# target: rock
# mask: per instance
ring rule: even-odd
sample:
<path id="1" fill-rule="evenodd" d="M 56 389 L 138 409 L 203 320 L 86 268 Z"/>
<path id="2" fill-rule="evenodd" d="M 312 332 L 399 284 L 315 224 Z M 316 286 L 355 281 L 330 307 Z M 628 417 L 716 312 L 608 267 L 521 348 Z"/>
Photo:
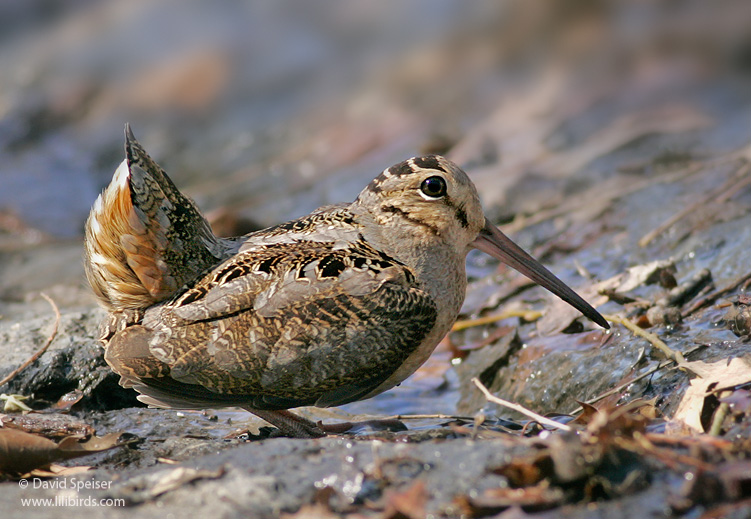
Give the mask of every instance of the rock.
<path id="1" fill-rule="evenodd" d="M 97 340 L 99 322 L 105 314 L 100 308 L 87 311 L 64 313 L 61 317 L 57 332 L 48 349 L 42 356 L 13 378 L 4 388 L 0 388 L 3 392 L 20 394 L 31 397 L 30 406 L 36 409 L 49 407 L 70 391 L 77 389 L 83 392 L 83 399 L 77 404 L 77 408 L 98 409 L 112 409 L 139 405 L 132 390 L 125 390 L 118 385 L 119 377 L 114 374 L 104 361 L 102 349 Z M 44 344 L 52 329 L 51 318 L 46 316 L 24 322 L 10 323 L 0 322 L 0 340 L 4 353 L 0 365 L 0 379 L 6 376 L 29 358 Z"/>

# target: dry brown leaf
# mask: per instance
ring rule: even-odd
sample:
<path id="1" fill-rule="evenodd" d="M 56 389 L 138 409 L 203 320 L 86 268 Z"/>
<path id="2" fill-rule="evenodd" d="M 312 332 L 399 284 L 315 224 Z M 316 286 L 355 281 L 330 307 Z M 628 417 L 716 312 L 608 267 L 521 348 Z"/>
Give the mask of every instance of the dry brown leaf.
<path id="1" fill-rule="evenodd" d="M 684 424 L 694 431 L 705 432 L 705 428 L 702 422 L 702 414 L 705 410 L 705 406 L 707 399 L 712 393 L 751 382 L 751 365 L 745 360 L 741 358 L 731 358 L 711 363 L 707 363 L 702 361 L 684 362 L 678 366 L 698 376 L 690 381 L 690 385 L 683 397 L 674 417 L 675 421 Z"/>
<path id="2" fill-rule="evenodd" d="M 114 433 L 101 437 L 94 437 L 87 441 L 81 441 L 80 437 L 73 436 L 65 438 L 58 444 L 53 441 L 38 435 L 30 434 L 20 430 L 5 427 L 0 429 L 0 472 L 11 474 L 24 474 L 36 469 L 49 466 L 54 461 L 74 458 L 110 449 L 125 444 L 120 441 L 122 433 Z"/>
<path id="3" fill-rule="evenodd" d="M 131 477 L 118 489 L 118 495 L 122 497 L 131 505 L 149 502 L 159 496 L 190 484 L 198 480 L 206 479 L 211 480 L 221 478 L 226 472 L 226 466 L 221 466 L 215 469 L 197 469 L 189 467 L 179 466 L 172 468 L 166 468 L 158 472 Z"/>
<path id="4" fill-rule="evenodd" d="M 510 487 L 514 488 L 529 487 L 537 484 L 545 478 L 550 476 L 552 472 L 550 464 L 550 458 L 547 452 L 534 457 L 533 459 L 516 459 L 494 470 L 493 473 L 504 476 L 508 481 Z"/>
<path id="5" fill-rule="evenodd" d="M 45 468 L 32 470 L 24 477 L 33 477 L 46 478 L 76 475 L 90 471 L 94 467 L 88 466 L 74 466 L 70 467 L 56 464 L 51 464 L 50 466 Z"/>
<path id="6" fill-rule="evenodd" d="M 569 327 L 574 321 L 582 316 L 580 311 L 572 307 L 564 301 L 556 297 L 551 297 L 548 305 L 547 305 L 542 318 L 537 321 L 537 327 L 538 333 L 542 336 L 547 336 L 559 333 Z M 580 296 L 594 307 L 596 307 L 607 302 L 607 297 L 600 295 L 601 287 L 605 282 L 602 282 L 584 287 L 577 287 L 576 291 Z"/>
<path id="7" fill-rule="evenodd" d="M 585 402 L 577 401 L 576 402 L 581 406 L 582 410 L 581 414 L 574 419 L 570 424 L 574 425 L 588 425 L 591 421 L 599 412 L 597 408 Z"/>
<path id="8" fill-rule="evenodd" d="M 84 395 L 83 391 L 76 389 L 62 396 L 51 408 L 59 412 L 65 412 L 70 410 L 72 406 L 76 404 L 81 401 Z"/>
<path id="9" fill-rule="evenodd" d="M 409 519 L 421 519 L 425 517 L 425 507 L 428 496 L 424 481 L 418 480 L 405 490 L 401 492 L 389 492 L 386 496 L 386 509 L 384 513 L 384 518 L 391 519 L 402 517 Z"/>
<path id="10" fill-rule="evenodd" d="M 27 414 L 12 414 L 0 416 L 0 423 L 9 428 L 19 429 L 30 434 L 36 434 L 52 440 L 58 440 L 70 436 L 75 436 L 80 438 L 92 436 L 95 432 L 93 427 L 67 414 L 48 413 L 36 413 L 32 412 Z"/>
<path id="11" fill-rule="evenodd" d="M 535 486 L 515 489 L 509 488 L 495 488 L 486 490 L 482 495 L 475 497 L 461 496 L 456 500 L 461 509 L 470 517 L 480 517 L 497 513 L 505 509 L 516 506 L 529 510 L 544 510 L 560 505 L 565 501 L 565 496 L 561 488 L 551 487 L 546 481 Z"/>
<path id="12" fill-rule="evenodd" d="M 650 284 L 658 281 L 661 273 L 676 268 L 671 260 L 659 260 L 629 268 L 624 272 L 589 286 L 577 288 L 577 292 L 586 300 L 595 307 L 606 303 L 610 298 L 602 294 L 606 292 L 626 293 L 645 284 Z M 543 318 L 537 321 L 538 332 L 543 336 L 555 334 L 569 327 L 574 320 L 581 317 L 581 313 L 567 303 L 557 298 L 552 298 L 545 311 Z"/>
<path id="13" fill-rule="evenodd" d="M 221 477 L 225 472 L 224 466 L 215 471 L 207 470 L 203 470 L 186 467 L 179 467 L 167 472 L 148 490 L 151 497 L 155 497 L 173 490 L 199 479 L 216 479 Z"/>
<path id="14" fill-rule="evenodd" d="M 719 391 L 751 382 L 751 365 L 746 359 L 735 357 L 733 358 L 727 358 L 711 363 L 701 361 L 683 362 L 679 364 L 679 368 L 683 369 L 693 374 L 702 379 L 710 380 L 714 383 L 711 391 Z"/>

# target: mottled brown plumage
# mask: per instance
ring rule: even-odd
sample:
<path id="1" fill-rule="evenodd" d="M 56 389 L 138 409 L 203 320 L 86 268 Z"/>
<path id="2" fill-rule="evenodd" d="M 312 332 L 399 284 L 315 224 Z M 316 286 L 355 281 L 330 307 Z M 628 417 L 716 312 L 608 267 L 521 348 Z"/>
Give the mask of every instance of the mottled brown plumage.
<path id="1" fill-rule="evenodd" d="M 325 207 L 300 219 L 234 239 L 217 239 L 193 203 L 179 192 L 163 171 L 149 158 L 126 127 L 126 158 L 109 186 L 93 206 L 86 228 L 86 272 L 92 287 L 109 314 L 101 329 L 108 363 L 121 377 L 121 384 L 138 390 L 140 400 L 157 407 L 190 408 L 241 406 L 273 423 L 289 435 L 314 436 L 322 434 L 321 428 L 286 411 L 303 405 L 333 406 L 373 396 L 401 382 L 423 363 L 456 319 L 465 295 L 466 279 L 463 261 L 472 246 L 498 257 L 556 293 L 602 325 L 608 326 L 595 310 L 498 231 L 484 218 L 475 188 L 464 172 L 445 158 L 434 156 L 413 158 L 385 170 L 364 189 L 352 204 Z"/>

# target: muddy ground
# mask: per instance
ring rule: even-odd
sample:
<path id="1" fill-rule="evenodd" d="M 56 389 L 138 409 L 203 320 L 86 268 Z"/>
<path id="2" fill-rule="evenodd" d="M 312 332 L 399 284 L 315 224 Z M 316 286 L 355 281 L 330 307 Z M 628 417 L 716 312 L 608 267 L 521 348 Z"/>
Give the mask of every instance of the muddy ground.
<path id="1" fill-rule="evenodd" d="M 3 429 L 19 427 L 53 439 L 44 447 L 60 456 L 65 436 L 109 438 L 86 457 L 52 461 L 59 478 L 40 473 L 8 475 L 0 488 L 5 517 L 58 517 L 73 511 L 82 517 L 213 515 L 217 517 L 751 517 L 749 299 L 751 224 L 751 11 L 743 1 L 673 3 L 581 2 L 553 8 L 529 2 L 405 2 L 398 6 L 292 2 L 270 5 L 197 2 L 78 1 L 57 13 L 31 3 L 0 5 L 0 108 L 0 381 L 51 339 L 46 353 L 0 387 L 0 393 L 25 396 L 34 413 L 5 412 Z M 442 152 L 463 166 L 477 185 L 487 212 L 507 233 L 608 316 L 627 318 L 665 343 L 666 351 L 617 322 L 606 332 L 579 318 L 548 294 L 478 252 L 468 258 L 470 285 L 460 322 L 426 365 L 403 385 L 373 399 L 332 410 L 304 410 L 310 417 L 330 422 L 392 417 L 395 423 L 319 440 L 278 439 L 264 423 L 238 410 L 168 412 L 138 407 L 133 394 L 118 387 L 95 340 L 101 312 L 83 282 L 81 229 L 89 207 L 122 158 L 122 126 L 127 119 L 148 151 L 207 213 L 218 233 L 237 234 L 294 217 L 325 203 L 349 200 L 383 168 L 420 152 Z M 489 401 L 471 380 L 476 377 L 493 394 L 569 425 L 573 431 L 556 430 Z M 0 463 L 14 451 L 0 440 Z M 60 309 L 60 320 L 41 291 Z"/>

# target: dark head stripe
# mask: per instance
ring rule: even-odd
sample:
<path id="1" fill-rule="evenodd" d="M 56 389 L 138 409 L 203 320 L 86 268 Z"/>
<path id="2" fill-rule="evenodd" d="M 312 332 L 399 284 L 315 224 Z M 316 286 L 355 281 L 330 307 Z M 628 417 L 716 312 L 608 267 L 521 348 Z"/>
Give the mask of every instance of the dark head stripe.
<path id="1" fill-rule="evenodd" d="M 447 171 L 441 164 L 438 156 L 434 155 L 425 156 L 412 158 L 390 167 L 385 170 L 368 185 L 368 190 L 377 193 L 382 190 L 381 185 L 389 178 L 405 176 L 416 172 L 422 169 L 432 169 L 445 172 Z"/>
<path id="2" fill-rule="evenodd" d="M 425 169 L 432 169 L 445 172 L 445 168 L 441 165 L 438 159 L 438 156 L 432 155 L 417 157 L 413 159 L 413 163 L 420 168 Z"/>

